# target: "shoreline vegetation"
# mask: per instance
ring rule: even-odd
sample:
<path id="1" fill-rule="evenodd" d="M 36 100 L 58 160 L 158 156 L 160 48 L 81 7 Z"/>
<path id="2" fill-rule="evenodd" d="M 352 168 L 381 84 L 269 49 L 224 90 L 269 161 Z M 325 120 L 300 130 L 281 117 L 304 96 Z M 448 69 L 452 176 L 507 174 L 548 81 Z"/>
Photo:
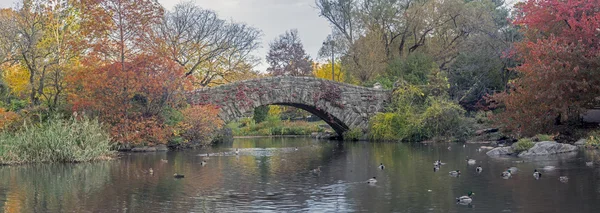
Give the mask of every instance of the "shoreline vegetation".
<path id="1" fill-rule="evenodd" d="M 102 125 L 97 119 L 91 119 L 85 116 L 67 118 L 63 118 L 57 115 L 48 120 L 35 124 L 25 124 L 22 130 L 16 132 L 0 134 L 0 165 L 6 165 L 36 163 L 59 162 L 70 162 L 74 163 L 113 159 L 116 155 L 115 151 L 112 151 L 112 143 L 109 134 L 103 130 Z"/>

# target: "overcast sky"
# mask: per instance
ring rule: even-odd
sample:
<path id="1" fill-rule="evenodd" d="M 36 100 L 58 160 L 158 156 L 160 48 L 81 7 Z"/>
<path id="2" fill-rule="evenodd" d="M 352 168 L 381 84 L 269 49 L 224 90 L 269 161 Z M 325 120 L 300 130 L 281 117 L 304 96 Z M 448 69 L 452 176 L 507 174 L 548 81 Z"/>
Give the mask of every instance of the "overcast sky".
<path id="1" fill-rule="evenodd" d="M 299 35 L 307 53 L 313 58 L 317 57 L 318 51 L 331 29 L 327 21 L 318 15 L 314 0 L 191 0 L 197 5 L 203 8 L 216 11 L 222 19 L 232 20 L 236 22 L 243 22 L 261 30 L 263 33 L 261 48 L 254 54 L 262 59 L 262 64 L 255 69 L 265 71 L 268 66 L 264 59 L 267 53 L 269 42 L 276 38 L 287 30 L 292 29 L 298 29 Z M 180 0 L 158 0 L 164 7 L 169 10 Z M 13 7 L 16 2 L 20 2 L 20 0 L 0 0 L 0 7 Z"/>

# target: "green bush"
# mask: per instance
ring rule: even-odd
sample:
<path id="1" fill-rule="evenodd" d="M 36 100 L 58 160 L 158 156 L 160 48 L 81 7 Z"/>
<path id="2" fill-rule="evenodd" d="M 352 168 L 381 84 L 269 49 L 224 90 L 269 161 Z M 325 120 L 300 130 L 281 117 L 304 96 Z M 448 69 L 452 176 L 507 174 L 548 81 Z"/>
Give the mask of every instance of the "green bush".
<path id="1" fill-rule="evenodd" d="M 363 131 L 359 128 L 352 128 L 343 133 L 343 139 L 347 141 L 355 141 L 360 140 L 363 136 Z"/>
<path id="2" fill-rule="evenodd" d="M 421 121 L 422 125 L 414 139 L 422 140 L 434 137 L 442 137 L 447 139 L 464 140 L 471 132 L 471 131 L 465 117 L 465 110 L 457 104 L 448 101 L 437 99 L 432 99 L 430 105 L 421 116 Z"/>
<path id="3" fill-rule="evenodd" d="M 263 106 L 260 106 L 255 108 L 254 110 L 253 119 L 256 123 L 260 123 L 264 121 L 267 117 L 269 112 L 269 106 L 267 105 Z"/>
<path id="4" fill-rule="evenodd" d="M 591 132 L 590 132 L 586 141 L 586 147 L 591 148 L 600 148 L 600 130 L 596 130 Z"/>
<path id="5" fill-rule="evenodd" d="M 396 140 L 400 140 L 401 138 L 396 128 L 398 125 L 399 116 L 394 113 L 379 113 L 370 119 L 369 126 L 369 138 L 372 140 L 389 141 Z"/>
<path id="6" fill-rule="evenodd" d="M 53 116 L 55 117 L 37 125 L 29 125 L 24 127 L 23 130 L 15 133 L 4 133 L 0 135 L 0 164 L 38 163 L 41 162 L 81 162 L 105 159 L 112 157 L 114 153 L 111 149 L 111 144 L 109 134 L 102 129 L 101 125 L 97 120 L 84 117 L 80 117 L 67 119 L 62 119 L 58 116 Z"/>
<path id="7" fill-rule="evenodd" d="M 521 139 L 512 146 L 515 153 L 520 153 L 520 152 L 528 150 L 534 146 L 534 145 L 533 141 L 529 138 L 524 138 L 522 139 Z"/>

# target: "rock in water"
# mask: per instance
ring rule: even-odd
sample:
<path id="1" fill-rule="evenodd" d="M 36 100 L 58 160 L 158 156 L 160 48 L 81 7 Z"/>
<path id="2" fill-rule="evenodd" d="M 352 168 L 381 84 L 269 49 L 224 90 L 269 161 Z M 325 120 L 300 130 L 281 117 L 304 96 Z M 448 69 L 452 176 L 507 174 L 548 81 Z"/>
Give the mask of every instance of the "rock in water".
<path id="1" fill-rule="evenodd" d="M 578 140 L 578 141 L 573 144 L 577 146 L 581 146 L 585 145 L 587 140 L 585 139 L 582 139 Z"/>
<path id="2" fill-rule="evenodd" d="M 512 147 L 498 147 L 491 150 L 486 153 L 489 156 L 493 156 L 508 155 L 512 155 L 514 153 L 512 149 Z"/>
<path id="3" fill-rule="evenodd" d="M 576 151 L 578 150 L 577 146 L 574 146 L 569 144 L 559 143 L 552 141 L 545 141 L 541 142 L 535 143 L 535 145 L 527 151 L 522 152 L 517 156 L 522 157 L 535 156 L 556 154 Z"/>

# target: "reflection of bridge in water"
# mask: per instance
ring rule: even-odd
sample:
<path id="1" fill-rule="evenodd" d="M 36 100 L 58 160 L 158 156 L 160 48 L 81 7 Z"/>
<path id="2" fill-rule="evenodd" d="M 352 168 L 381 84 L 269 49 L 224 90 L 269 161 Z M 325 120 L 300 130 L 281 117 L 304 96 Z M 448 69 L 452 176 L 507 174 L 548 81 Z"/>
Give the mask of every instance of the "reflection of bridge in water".
<path id="1" fill-rule="evenodd" d="M 247 80 L 214 87 L 200 89 L 187 94 L 188 102 L 192 104 L 211 104 L 220 107 L 220 117 L 227 122 L 241 117 L 250 112 L 256 107 L 266 105 L 276 105 L 291 106 L 305 110 L 317 116 L 326 122 L 340 135 L 347 130 L 355 128 L 367 129 L 369 118 L 379 112 L 383 111 L 386 104 L 390 102 L 391 91 L 357 86 L 328 80 L 309 77 L 298 77 L 286 76 L 284 77 L 275 77 Z"/>

